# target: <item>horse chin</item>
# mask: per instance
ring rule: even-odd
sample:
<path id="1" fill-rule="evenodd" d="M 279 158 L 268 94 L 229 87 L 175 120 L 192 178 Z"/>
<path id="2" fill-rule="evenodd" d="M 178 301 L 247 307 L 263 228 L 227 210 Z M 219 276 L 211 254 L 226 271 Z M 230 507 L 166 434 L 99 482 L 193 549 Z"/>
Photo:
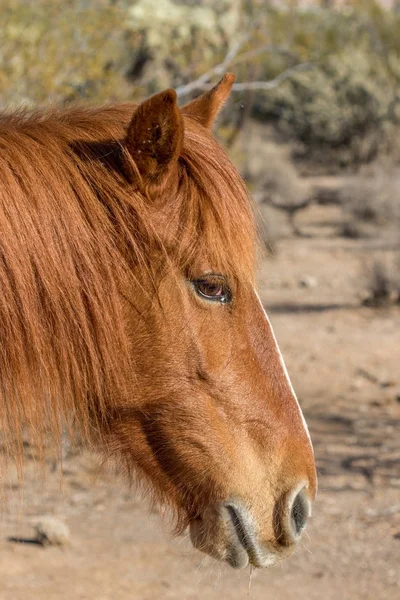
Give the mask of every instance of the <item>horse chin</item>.
<path id="1" fill-rule="evenodd" d="M 190 537 L 193 545 L 196 549 L 205 553 L 216 559 L 227 563 L 235 569 L 244 569 L 249 565 L 258 568 L 268 567 L 277 563 L 281 557 L 266 544 L 259 541 L 252 518 L 248 511 L 233 503 L 227 502 L 205 510 L 201 518 L 190 521 Z"/>

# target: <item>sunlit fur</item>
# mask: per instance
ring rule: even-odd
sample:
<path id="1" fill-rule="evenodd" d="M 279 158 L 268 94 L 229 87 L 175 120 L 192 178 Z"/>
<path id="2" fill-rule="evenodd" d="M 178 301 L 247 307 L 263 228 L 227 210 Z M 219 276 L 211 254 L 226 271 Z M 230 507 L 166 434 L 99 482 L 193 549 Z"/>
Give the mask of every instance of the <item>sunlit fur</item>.
<path id="1" fill-rule="evenodd" d="M 303 478 L 310 487 L 310 496 L 315 495 L 315 473 L 311 447 L 254 290 L 255 232 L 250 202 L 243 182 L 221 147 L 194 116 L 175 113 L 180 131 L 170 133 L 176 157 L 167 157 L 162 177 L 135 160 L 135 145 L 144 133 L 138 133 L 133 116 L 142 108 L 130 104 L 91 109 L 21 111 L 0 116 L 0 424 L 6 448 L 17 460 L 21 459 L 23 438 L 41 446 L 50 433 L 56 443 L 65 424 L 121 463 L 132 478 L 141 475 L 152 486 L 154 497 L 173 507 L 180 527 L 205 513 L 210 507 L 233 496 L 241 498 L 258 519 L 268 521 L 263 536 L 273 544 L 280 535 L 273 531 L 275 503 Z M 207 271 L 225 274 L 234 294 L 232 305 L 212 305 L 198 298 L 189 281 Z M 167 125 L 148 104 L 143 117 Z"/>

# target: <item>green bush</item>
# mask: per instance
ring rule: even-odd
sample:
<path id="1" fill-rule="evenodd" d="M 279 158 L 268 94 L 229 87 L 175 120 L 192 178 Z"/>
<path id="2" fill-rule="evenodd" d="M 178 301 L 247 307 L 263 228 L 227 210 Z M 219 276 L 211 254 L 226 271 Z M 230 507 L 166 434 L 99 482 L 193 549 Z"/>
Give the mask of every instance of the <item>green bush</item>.
<path id="1" fill-rule="evenodd" d="M 22 0 L 0 0 L 2 26 L 0 32 L 0 102 L 5 105 L 60 103 L 83 99 L 99 102 L 140 98 L 170 86 L 176 86 L 199 76 L 222 59 L 237 28 L 240 4 L 238 0 L 220 0 L 217 4 L 211 1 L 145 0 L 40 0 L 33 2 Z"/>
<path id="2" fill-rule="evenodd" d="M 307 71 L 294 74 L 287 83 L 279 87 L 270 94 L 266 94 L 255 104 L 255 114 L 262 119 L 275 119 L 281 132 L 302 142 L 307 153 L 311 153 L 313 159 L 328 160 L 336 159 L 342 166 L 367 162 L 375 157 L 384 141 L 390 124 L 390 109 L 395 97 L 394 88 L 380 64 L 376 64 L 360 51 L 352 51 L 330 57 L 325 64 Z"/>
<path id="3" fill-rule="evenodd" d="M 197 78 L 222 60 L 227 51 L 231 39 L 234 39 L 239 27 L 240 5 L 239 0 L 220 0 L 216 2 L 209 0 L 136 0 L 129 9 L 127 26 L 133 41 L 139 36 L 143 36 L 142 47 L 147 57 L 147 63 L 141 74 L 142 80 L 152 92 L 168 86 L 177 86 Z"/>
<path id="4" fill-rule="evenodd" d="M 266 11 L 263 29 L 258 35 L 270 40 L 273 50 L 268 60 L 263 59 L 259 65 L 260 78 L 269 79 L 299 63 L 307 63 L 310 67 L 304 71 L 294 71 L 282 84 L 268 92 L 258 91 L 254 101 L 253 115 L 260 120 L 274 122 L 282 134 L 303 143 L 305 155 L 316 161 L 351 167 L 372 160 L 380 152 L 393 150 L 398 144 L 393 128 L 397 129 L 399 119 L 397 98 L 400 79 L 400 35 L 400 15 L 381 9 L 376 2 L 355 2 L 346 10 Z"/>
<path id="5" fill-rule="evenodd" d="M 88 8 L 88 3 L 80 1 L 40 0 L 36 2 L 26 2 L 22 0 L 1 0 L 1 15 L 2 19 L 0 65 L 0 102 L 9 105 L 48 103 L 58 103 L 83 98 L 95 99 L 99 101 L 115 99 L 121 93 L 127 93 L 122 72 L 127 58 L 124 39 L 125 29 L 125 13 L 120 3 L 113 5 L 107 0 L 99 0 Z"/>

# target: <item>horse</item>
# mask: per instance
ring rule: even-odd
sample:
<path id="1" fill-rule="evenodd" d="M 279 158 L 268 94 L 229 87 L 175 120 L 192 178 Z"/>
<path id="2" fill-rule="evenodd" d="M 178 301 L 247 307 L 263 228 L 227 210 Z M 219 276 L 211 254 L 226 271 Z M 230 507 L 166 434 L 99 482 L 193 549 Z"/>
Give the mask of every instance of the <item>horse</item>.
<path id="1" fill-rule="evenodd" d="M 314 456 L 308 430 L 269 321 L 255 288 L 257 238 L 254 213 L 245 184 L 210 129 L 229 95 L 235 77 L 228 73 L 215 87 L 180 108 L 174 90 L 163 91 L 136 105 L 129 103 L 103 106 L 21 110 L 0 114 L 0 426 L 7 455 L 22 463 L 24 439 L 43 449 L 50 434 L 53 444 L 60 444 L 63 428 L 78 430 L 83 439 L 121 467 L 129 480 L 146 481 L 153 500 L 171 508 L 178 533 L 189 527 L 192 546 L 235 568 L 270 566 L 292 553 L 305 528 L 317 490 Z"/>

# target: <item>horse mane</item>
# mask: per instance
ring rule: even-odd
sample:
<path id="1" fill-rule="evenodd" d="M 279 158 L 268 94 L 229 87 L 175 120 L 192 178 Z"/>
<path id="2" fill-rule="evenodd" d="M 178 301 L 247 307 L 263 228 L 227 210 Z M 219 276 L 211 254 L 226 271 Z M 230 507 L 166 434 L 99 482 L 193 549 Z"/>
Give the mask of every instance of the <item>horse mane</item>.
<path id="1" fill-rule="evenodd" d="M 0 115 L 0 422 L 5 448 L 15 456 L 21 456 L 23 440 L 27 433 L 36 444 L 41 444 L 50 430 L 58 440 L 65 422 L 69 423 L 72 417 L 89 438 L 96 434 L 96 419 L 106 419 L 110 405 L 129 391 L 132 349 L 120 290 L 129 283 L 134 266 L 152 272 L 151 249 L 160 244 L 147 197 L 128 181 L 124 169 L 124 139 L 135 105 L 126 104 L 99 108 L 21 111 Z M 242 181 L 222 149 L 209 134 L 189 117 L 185 117 L 185 140 L 180 162 L 178 187 L 169 195 L 180 224 L 173 255 L 168 257 L 184 268 L 188 268 L 196 256 L 208 257 L 211 262 L 234 277 L 252 278 L 255 234 L 250 204 Z"/>

